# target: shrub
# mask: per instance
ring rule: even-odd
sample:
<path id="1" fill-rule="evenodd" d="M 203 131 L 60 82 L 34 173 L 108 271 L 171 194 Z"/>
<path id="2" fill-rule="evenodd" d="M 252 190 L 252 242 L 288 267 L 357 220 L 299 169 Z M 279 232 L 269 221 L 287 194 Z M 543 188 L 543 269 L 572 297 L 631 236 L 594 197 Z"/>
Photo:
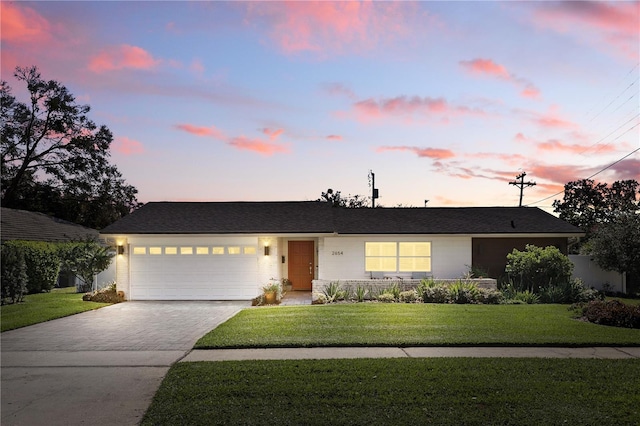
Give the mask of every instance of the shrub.
<path id="1" fill-rule="evenodd" d="M 584 318 L 589 321 L 597 324 L 629 328 L 640 328 L 640 305 L 633 306 L 627 305 L 617 300 L 610 300 L 606 301 L 598 300 L 594 300 L 583 306 L 582 313 Z"/>
<path id="2" fill-rule="evenodd" d="M 449 300 L 454 303 L 463 304 L 476 303 L 479 295 L 479 290 L 476 284 L 468 282 L 461 281 L 457 281 L 457 282 L 449 286 Z"/>
<path id="3" fill-rule="evenodd" d="M 359 284 L 358 284 L 355 289 L 354 295 L 356 299 L 359 303 L 364 301 L 368 291 L 365 287 Z"/>
<path id="4" fill-rule="evenodd" d="M 397 300 L 396 299 L 393 294 L 389 293 L 382 293 L 377 296 L 377 300 L 380 302 L 385 303 L 393 303 Z"/>
<path id="5" fill-rule="evenodd" d="M 428 303 L 448 303 L 450 299 L 450 295 L 449 290 L 445 285 L 441 284 L 428 287 L 424 287 L 422 297 L 423 302 Z"/>
<path id="6" fill-rule="evenodd" d="M 392 294 L 394 298 L 397 302 L 400 298 L 400 296 L 401 290 L 397 282 L 393 282 L 391 286 L 384 290 L 384 293 Z"/>
<path id="7" fill-rule="evenodd" d="M 83 301 L 89 301 L 105 303 L 119 303 L 124 301 L 124 297 L 119 295 L 116 290 L 116 283 L 114 282 L 99 290 L 83 295 Z"/>
<path id="8" fill-rule="evenodd" d="M 328 303 L 327 298 L 325 294 L 321 292 L 313 292 L 312 295 L 312 304 L 316 305 L 317 304 L 324 304 Z"/>
<path id="9" fill-rule="evenodd" d="M 330 283 L 322 290 L 326 300 L 325 303 L 331 303 L 338 300 L 342 293 L 339 282 L 335 281 Z"/>
<path id="10" fill-rule="evenodd" d="M 516 292 L 513 296 L 513 300 L 522 302 L 526 304 L 536 304 L 540 302 L 540 296 L 528 290 L 524 290 L 526 291 L 520 291 Z"/>
<path id="11" fill-rule="evenodd" d="M 27 284 L 27 293 L 32 294 L 50 291 L 56 284 L 60 269 L 59 245 L 53 243 L 34 241 L 21 241 L 15 240 L 6 242 L 4 245 L 8 247 L 17 247 L 23 252 L 26 269 L 28 279 Z"/>
<path id="12" fill-rule="evenodd" d="M 400 292 L 399 296 L 399 300 L 400 302 L 409 303 L 413 303 L 420 299 L 418 297 L 416 290 L 410 290 L 406 291 Z"/>
<path id="13" fill-rule="evenodd" d="M 599 292 L 593 289 L 589 289 L 585 287 L 580 279 L 571 279 L 568 283 L 556 285 L 551 285 L 540 288 L 540 301 L 543 303 L 573 303 L 586 302 L 604 297 Z"/>
<path id="14" fill-rule="evenodd" d="M 553 246 L 542 248 L 532 245 L 526 245 L 525 251 L 520 251 L 514 248 L 513 252 L 507 255 L 508 264 L 505 268 L 510 280 L 515 286 L 517 291 L 522 291 L 527 290 L 534 293 L 538 293 L 540 288 L 552 285 L 565 285 L 570 282 L 571 275 L 573 270 L 573 264 L 568 257 L 562 254 L 559 249 Z"/>
<path id="15" fill-rule="evenodd" d="M 27 270 L 23 248 L 20 246 L 7 244 L 2 246 L 1 253 L 2 258 L 1 267 L 1 304 L 12 303 L 17 303 L 22 301 L 27 291 L 27 287 L 28 279 Z"/>
<path id="16" fill-rule="evenodd" d="M 477 299 L 478 302 L 484 304 L 500 304 L 503 300 L 503 295 L 500 291 L 493 289 L 479 288 L 479 293 Z"/>

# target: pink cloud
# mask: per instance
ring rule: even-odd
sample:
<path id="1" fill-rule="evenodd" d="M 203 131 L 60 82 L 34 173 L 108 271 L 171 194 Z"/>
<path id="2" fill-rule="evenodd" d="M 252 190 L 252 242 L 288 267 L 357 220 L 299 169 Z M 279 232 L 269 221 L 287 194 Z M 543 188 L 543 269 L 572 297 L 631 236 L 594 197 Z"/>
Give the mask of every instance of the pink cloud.
<path id="1" fill-rule="evenodd" d="M 109 71 L 127 69 L 138 69 L 147 70 L 152 69 L 159 65 L 161 61 L 153 58 L 151 54 L 140 47 L 123 44 L 121 45 L 107 48 L 97 55 L 91 58 L 88 66 L 89 70 L 98 73 Z"/>
<path id="2" fill-rule="evenodd" d="M 196 126 L 189 124 L 178 124 L 173 127 L 199 137 L 207 137 L 222 141 L 237 149 L 251 151 L 264 155 L 272 155 L 276 153 L 289 153 L 288 147 L 274 143 L 279 136 L 284 133 L 284 129 L 276 129 L 264 128 L 260 131 L 269 138 L 268 141 L 257 138 L 248 138 L 243 135 L 236 137 L 228 137 L 220 130 L 213 126 L 208 127 Z"/>
<path id="3" fill-rule="evenodd" d="M 132 155 L 141 154 L 145 151 L 142 143 L 138 141 L 131 139 L 127 137 L 118 137 L 115 138 L 113 147 L 114 151 L 124 155 Z"/>
<path id="4" fill-rule="evenodd" d="M 523 97 L 527 98 L 536 99 L 540 98 L 541 94 L 540 90 L 534 86 L 532 85 L 527 85 L 520 93 Z"/>
<path id="5" fill-rule="evenodd" d="M 574 154 L 581 154 L 589 150 L 588 146 L 577 144 L 566 144 L 556 139 L 550 139 L 544 142 L 537 143 L 536 148 L 541 151 L 550 152 L 555 152 L 559 151 L 568 152 Z M 598 151 L 603 153 L 616 151 L 615 147 L 610 145 L 601 145 Z"/>
<path id="6" fill-rule="evenodd" d="M 223 140 L 227 139 L 223 132 L 218 129 L 214 126 L 206 127 L 196 126 L 189 124 L 178 124 L 173 127 L 178 129 L 197 136 L 206 137 L 212 137 L 216 139 Z"/>
<path id="7" fill-rule="evenodd" d="M 341 141 L 343 139 L 342 136 L 338 135 L 331 134 L 331 135 L 326 136 L 326 139 L 334 141 Z"/>
<path id="8" fill-rule="evenodd" d="M 628 158 L 613 165 L 610 169 L 614 171 L 617 177 L 613 180 L 633 180 L 640 181 L 640 158 Z"/>
<path id="9" fill-rule="evenodd" d="M 285 131 L 282 129 L 275 129 L 266 128 L 262 129 L 263 134 L 267 135 L 268 136 L 270 141 L 274 141 Z"/>
<path id="10" fill-rule="evenodd" d="M 505 67 L 496 63 L 492 59 L 486 59 L 478 58 L 468 61 L 460 61 L 460 63 L 464 68 L 473 73 L 478 74 L 487 74 L 503 78 L 508 79 L 510 78 L 510 74 Z"/>
<path id="11" fill-rule="evenodd" d="M 320 55 L 367 51 L 384 42 L 391 42 L 411 33 L 410 26 L 417 13 L 416 5 L 409 2 L 383 2 L 361 1 L 340 2 L 334 1 L 315 1 L 295 2 L 257 2 L 249 4 L 247 20 L 252 21 L 258 20 L 267 22 L 270 27 L 270 37 L 284 54 L 296 54 L 302 52 L 313 52 Z"/>
<path id="12" fill-rule="evenodd" d="M 3 1 L 0 5 L 0 26 L 2 30 L 0 33 L 0 39 L 4 42 L 42 42 L 50 37 L 51 24 L 37 12 L 33 9 L 22 5 L 19 3 L 7 2 Z"/>
<path id="13" fill-rule="evenodd" d="M 639 56 L 638 51 L 638 18 L 640 14 L 640 2 L 636 1 L 604 2 L 582 1 L 564 1 L 560 2 L 541 2 L 536 5 L 536 9 L 532 17 L 534 23 L 540 26 L 550 28 L 561 33 L 569 34 L 581 40 L 593 40 L 602 45 L 601 50 L 608 52 L 612 49 L 626 57 L 637 60 Z"/>
<path id="14" fill-rule="evenodd" d="M 278 153 L 286 153 L 290 151 L 286 147 L 258 139 L 251 139 L 243 136 L 231 138 L 228 143 L 232 146 L 238 149 L 252 151 L 260 154 L 269 156 Z"/>
<path id="15" fill-rule="evenodd" d="M 484 115 L 483 111 L 463 106 L 452 106 L 445 99 L 441 98 L 397 96 L 393 98 L 383 98 L 378 100 L 368 99 L 357 102 L 353 104 L 353 109 L 357 118 L 363 121 L 374 119 L 380 119 L 390 117 L 397 117 L 410 119 L 414 116 L 421 118 L 428 118 L 437 117 L 448 123 L 449 118 L 464 115 Z"/>
<path id="16" fill-rule="evenodd" d="M 459 62 L 464 69 L 473 74 L 480 75 L 487 75 L 491 77 L 495 77 L 512 83 L 521 88 L 520 95 L 527 98 L 534 99 L 538 99 L 541 95 L 540 90 L 530 82 L 508 71 L 504 66 L 497 63 L 490 59 L 477 58 L 472 60 Z"/>
<path id="17" fill-rule="evenodd" d="M 566 119 L 553 110 L 549 112 L 544 114 L 535 113 L 531 113 L 531 121 L 537 125 L 544 128 L 567 129 L 575 128 L 578 126 L 576 124 Z"/>
<path id="18" fill-rule="evenodd" d="M 384 146 L 376 149 L 376 152 L 397 151 L 406 151 L 415 153 L 419 157 L 425 157 L 434 159 L 439 160 L 455 157 L 455 155 L 452 151 L 447 149 L 433 148 L 428 147 L 424 148 L 407 146 Z"/>
<path id="19" fill-rule="evenodd" d="M 332 83 L 328 83 L 323 86 L 324 90 L 328 93 L 332 95 L 339 96 L 344 96 L 350 100 L 354 100 L 357 98 L 354 92 L 348 87 L 341 83 L 336 82 Z"/>

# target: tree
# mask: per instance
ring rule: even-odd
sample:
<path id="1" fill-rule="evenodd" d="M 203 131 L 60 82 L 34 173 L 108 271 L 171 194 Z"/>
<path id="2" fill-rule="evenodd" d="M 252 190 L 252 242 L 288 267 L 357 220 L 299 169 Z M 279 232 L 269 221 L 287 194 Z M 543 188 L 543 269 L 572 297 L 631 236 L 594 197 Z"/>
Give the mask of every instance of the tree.
<path id="1" fill-rule="evenodd" d="M 109 247 L 102 246 L 96 241 L 91 238 L 90 238 L 66 244 L 61 248 L 63 263 L 63 269 L 72 272 L 83 281 L 78 290 L 86 292 L 91 290 L 95 276 L 108 268 L 114 255 Z"/>
<path id="2" fill-rule="evenodd" d="M 589 179 L 568 182 L 565 186 L 563 201 L 556 200 L 553 202 L 554 212 L 559 213 L 560 218 L 580 228 L 586 232 L 588 240 L 600 225 L 609 222 L 619 214 L 625 212 L 637 212 L 640 208 L 640 202 L 637 198 L 639 183 L 634 180 L 615 181 L 610 187 L 605 183 L 596 183 Z"/>
<path id="3" fill-rule="evenodd" d="M 368 201 L 368 197 L 360 195 L 350 195 L 343 198 L 340 191 L 335 191 L 330 188 L 325 192 L 321 192 L 321 197 L 316 201 L 327 202 L 331 203 L 333 207 L 358 208 L 363 208 L 367 207 Z"/>
<path id="4" fill-rule="evenodd" d="M 618 215 L 612 220 L 600 226 L 594 234 L 592 240 L 592 254 L 596 262 L 602 268 L 608 270 L 614 270 L 621 273 L 626 273 L 637 277 L 640 276 L 640 214 L 625 212 Z"/>
<path id="5" fill-rule="evenodd" d="M 87 117 L 90 106 L 77 104 L 73 95 L 60 82 L 43 80 L 36 66 L 26 68 L 17 67 L 13 77 L 26 84 L 29 95 L 28 103 L 19 102 L 12 94 L 11 88 L 4 80 L 0 84 L 0 117 L 2 121 L 1 154 L 2 205 L 6 207 L 38 211 L 90 227 L 100 229 L 140 206 L 136 198 L 137 189 L 125 182 L 117 168 L 109 163 L 109 149 L 114 137 L 105 125 L 99 127 Z"/>

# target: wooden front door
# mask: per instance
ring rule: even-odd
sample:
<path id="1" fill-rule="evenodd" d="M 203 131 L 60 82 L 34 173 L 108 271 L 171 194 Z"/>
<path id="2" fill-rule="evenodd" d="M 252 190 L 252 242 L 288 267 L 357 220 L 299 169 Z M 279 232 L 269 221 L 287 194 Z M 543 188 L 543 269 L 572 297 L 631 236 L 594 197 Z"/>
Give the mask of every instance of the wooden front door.
<path id="1" fill-rule="evenodd" d="M 310 291 L 312 288 L 312 281 L 314 278 L 314 241 L 288 241 L 288 277 L 292 284 L 292 290 L 303 290 Z"/>

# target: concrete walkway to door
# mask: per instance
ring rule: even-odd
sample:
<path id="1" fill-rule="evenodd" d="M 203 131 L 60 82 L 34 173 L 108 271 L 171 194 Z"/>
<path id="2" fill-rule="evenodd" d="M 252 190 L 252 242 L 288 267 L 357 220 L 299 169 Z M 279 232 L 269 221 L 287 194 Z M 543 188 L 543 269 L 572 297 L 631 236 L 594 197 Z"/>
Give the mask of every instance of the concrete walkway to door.
<path id="1" fill-rule="evenodd" d="M 1 334 L 1 425 L 134 425 L 139 423 L 169 367 L 187 354 L 200 337 L 244 308 L 250 306 L 250 302 L 127 302 L 7 332 Z"/>

